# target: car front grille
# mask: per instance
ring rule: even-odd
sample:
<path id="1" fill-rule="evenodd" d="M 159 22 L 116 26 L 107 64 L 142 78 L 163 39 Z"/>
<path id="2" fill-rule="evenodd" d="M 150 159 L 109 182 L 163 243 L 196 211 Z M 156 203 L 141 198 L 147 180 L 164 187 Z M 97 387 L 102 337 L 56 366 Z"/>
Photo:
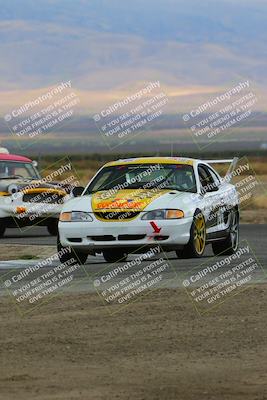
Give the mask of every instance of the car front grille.
<path id="1" fill-rule="evenodd" d="M 138 235 L 130 234 L 126 234 L 122 235 L 118 235 L 118 238 L 112 235 L 102 235 L 92 236 L 88 236 L 89 239 L 95 241 L 113 241 L 120 240 L 118 241 L 136 240 L 140 240 L 145 238 L 146 236 L 146 234 L 136 234 Z"/>
<path id="2" fill-rule="evenodd" d="M 37 203 L 58 204 L 63 204 L 64 196 L 60 194 L 55 192 L 54 193 L 44 192 L 29 193 L 25 193 L 23 196 L 23 200 L 24 202 Z"/>
<path id="3" fill-rule="evenodd" d="M 90 239 L 94 241 L 114 241 L 117 239 L 112 235 L 99 235 L 97 236 L 91 236 Z"/>
<path id="4" fill-rule="evenodd" d="M 145 238 L 146 236 L 146 234 L 123 234 L 118 236 L 118 240 L 125 241 L 130 240 L 134 241 L 132 240 L 141 240 Z"/>
<path id="5" fill-rule="evenodd" d="M 140 214 L 140 212 L 126 211 L 116 212 L 112 211 L 109 211 L 105 212 L 95 212 L 95 215 L 98 219 L 108 221 L 116 221 L 120 222 L 121 221 L 125 221 L 130 220 L 136 217 Z"/>

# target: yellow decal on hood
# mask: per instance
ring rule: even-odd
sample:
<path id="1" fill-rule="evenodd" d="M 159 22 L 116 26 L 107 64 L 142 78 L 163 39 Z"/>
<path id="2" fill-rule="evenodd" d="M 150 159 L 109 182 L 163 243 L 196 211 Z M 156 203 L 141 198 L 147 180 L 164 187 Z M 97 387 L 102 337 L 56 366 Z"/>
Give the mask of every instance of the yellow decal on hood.
<path id="1" fill-rule="evenodd" d="M 92 199 L 92 209 L 94 212 L 105 211 L 125 211 L 129 210 L 134 211 L 142 211 L 152 202 L 157 198 L 169 192 L 169 190 L 147 189 L 125 189 L 117 191 L 115 194 L 111 194 L 111 191 L 107 190 L 98 192 L 93 194 Z"/>

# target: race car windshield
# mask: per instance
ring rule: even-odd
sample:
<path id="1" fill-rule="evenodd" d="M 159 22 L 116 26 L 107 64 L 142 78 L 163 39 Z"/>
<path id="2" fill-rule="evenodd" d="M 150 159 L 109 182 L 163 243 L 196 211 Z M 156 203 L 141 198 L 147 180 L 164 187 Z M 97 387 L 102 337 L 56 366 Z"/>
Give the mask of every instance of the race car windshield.
<path id="1" fill-rule="evenodd" d="M 0 161 L 0 179 L 13 179 L 17 178 L 36 179 L 40 179 L 40 175 L 36 169 L 32 164 L 28 162 L 28 163 L 9 161 Z"/>
<path id="2" fill-rule="evenodd" d="M 173 190 L 196 193 L 196 183 L 194 171 L 192 166 L 183 164 L 145 164 L 139 165 L 130 164 L 126 165 L 109 166 L 102 169 L 93 180 L 86 190 L 85 194 L 89 194 L 101 191 L 109 190 L 144 189 Z"/>

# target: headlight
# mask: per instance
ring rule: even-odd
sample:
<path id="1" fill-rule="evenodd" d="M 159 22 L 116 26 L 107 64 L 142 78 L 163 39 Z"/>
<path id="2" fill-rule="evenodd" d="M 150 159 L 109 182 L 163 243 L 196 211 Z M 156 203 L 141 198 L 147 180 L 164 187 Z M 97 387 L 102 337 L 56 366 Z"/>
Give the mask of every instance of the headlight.
<path id="1" fill-rule="evenodd" d="M 161 209 L 163 210 L 156 210 L 150 211 L 144 214 L 141 219 L 144 220 L 153 220 L 172 219 L 180 219 L 184 217 L 184 212 L 181 210 L 175 209 L 171 209 L 167 210 Z"/>
<path id="2" fill-rule="evenodd" d="M 71 212 L 61 212 L 59 220 L 62 222 L 92 222 L 93 220 L 92 215 L 91 217 L 90 213 L 79 211 L 75 211 Z"/>

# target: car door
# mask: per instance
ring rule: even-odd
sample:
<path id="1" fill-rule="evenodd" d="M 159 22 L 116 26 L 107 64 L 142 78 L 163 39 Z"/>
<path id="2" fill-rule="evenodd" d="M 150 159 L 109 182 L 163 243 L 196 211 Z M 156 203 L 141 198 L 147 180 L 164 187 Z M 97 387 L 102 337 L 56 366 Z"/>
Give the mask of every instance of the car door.
<path id="1" fill-rule="evenodd" d="M 201 193 L 203 197 L 203 211 L 206 221 L 207 233 L 211 233 L 219 231 L 225 229 L 225 222 L 224 215 L 226 207 L 225 196 L 225 191 L 220 179 L 213 169 L 204 164 L 200 164 L 198 167 L 198 171 L 201 188 Z"/>

